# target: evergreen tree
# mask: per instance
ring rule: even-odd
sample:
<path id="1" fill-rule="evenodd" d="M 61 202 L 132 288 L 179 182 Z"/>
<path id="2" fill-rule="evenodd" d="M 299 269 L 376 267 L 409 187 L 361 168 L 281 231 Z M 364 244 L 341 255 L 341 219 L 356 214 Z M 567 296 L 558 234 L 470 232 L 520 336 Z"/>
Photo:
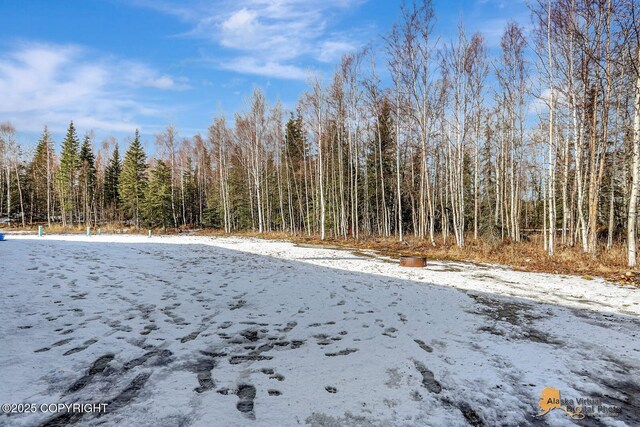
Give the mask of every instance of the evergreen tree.
<path id="1" fill-rule="evenodd" d="M 195 224 L 199 222 L 197 216 L 198 212 L 196 211 L 198 192 L 196 178 L 198 171 L 196 167 L 194 171 L 192 158 L 188 158 L 181 178 L 181 187 L 183 207 L 184 216 L 185 220 L 185 224 Z"/>
<path id="2" fill-rule="evenodd" d="M 305 158 L 307 151 L 307 142 L 304 129 L 303 119 L 299 110 L 296 118 L 292 113 L 286 124 L 283 153 L 282 155 L 286 168 L 285 173 L 287 185 L 287 196 L 286 201 L 287 209 L 293 212 L 298 211 L 298 218 L 293 220 L 299 228 L 304 228 L 304 212 L 303 205 L 309 204 L 309 200 L 305 196 L 305 190 L 306 190 L 304 177 L 305 165 Z"/>
<path id="3" fill-rule="evenodd" d="M 79 140 L 72 120 L 71 121 L 65 138 L 62 143 L 62 148 L 60 162 L 60 166 L 58 172 L 58 180 L 60 200 L 62 211 L 63 224 L 66 225 L 67 213 L 73 223 L 73 214 L 76 206 L 77 182 L 77 177 L 80 164 L 79 153 Z"/>
<path id="4" fill-rule="evenodd" d="M 79 158 L 80 162 L 79 177 L 79 186 L 81 199 L 84 212 L 83 219 L 86 224 L 91 223 L 91 214 L 95 204 L 96 182 L 96 176 L 95 159 L 89 135 L 86 135 L 80 150 Z"/>
<path id="5" fill-rule="evenodd" d="M 36 220 L 41 220 L 45 218 L 50 221 L 51 208 L 53 192 L 52 183 L 52 174 L 54 162 L 54 153 L 53 142 L 46 126 L 39 140 L 32 160 L 28 167 L 28 177 L 30 200 L 31 221 Z"/>
<path id="6" fill-rule="evenodd" d="M 285 142 L 285 155 L 288 156 L 291 161 L 296 167 L 303 161 L 306 149 L 306 142 L 303 124 L 303 120 L 299 112 L 295 119 L 292 112 L 286 125 Z"/>
<path id="7" fill-rule="evenodd" d="M 171 202 L 171 177 L 169 168 L 162 160 L 158 160 L 155 168 L 151 171 L 151 175 L 143 204 L 143 214 L 145 224 L 150 227 L 161 227 L 166 228 L 168 225 L 173 223 L 173 218 Z"/>
<path id="8" fill-rule="evenodd" d="M 123 164 L 118 185 L 119 193 L 122 203 L 124 211 L 128 219 L 133 219 L 137 228 L 140 224 L 141 209 L 144 199 L 147 182 L 146 171 L 147 167 L 146 162 L 146 155 L 141 144 L 138 130 L 136 130 L 134 139 L 126 153 Z"/>
<path id="9" fill-rule="evenodd" d="M 119 183 L 122 167 L 122 163 L 119 154 L 119 146 L 116 144 L 110 161 L 105 170 L 104 189 L 104 197 L 105 205 L 114 212 L 116 212 L 120 204 L 119 187 Z"/>
<path id="10" fill-rule="evenodd" d="M 394 194 L 395 166 L 395 155 L 394 126 L 391 109 L 391 105 L 387 98 L 383 98 L 379 103 L 376 117 L 375 130 L 372 141 L 368 144 L 366 164 L 367 165 L 369 202 L 381 218 L 384 218 L 384 209 L 388 214 L 395 205 L 392 198 Z M 384 188 L 381 187 L 384 181 Z"/>

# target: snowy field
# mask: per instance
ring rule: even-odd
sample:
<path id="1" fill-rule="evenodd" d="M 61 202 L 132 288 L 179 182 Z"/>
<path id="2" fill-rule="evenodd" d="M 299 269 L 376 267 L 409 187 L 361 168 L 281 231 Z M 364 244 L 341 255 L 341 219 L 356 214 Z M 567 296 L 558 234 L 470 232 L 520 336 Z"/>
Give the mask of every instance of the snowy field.
<path id="1" fill-rule="evenodd" d="M 0 425 L 19 426 L 85 425 L 90 426 L 389 426 L 640 425 L 640 289 L 573 277 L 515 272 L 498 267 L 434 261 L 422 269 L 400 268 L 394 261 L 371 254 L 241 238 L 110 236 L 10 236 L 0 244 L 0 403 L 107 403 L 106 413 L 64 414 L 41 413 L 0 415 Z M 558 408 L 537 419 L 539 394 L 546 386 L 560 390 L 563 398 L 597 398 L 622 410 L 617 416 L 597 414 L 576 421 Z"/>

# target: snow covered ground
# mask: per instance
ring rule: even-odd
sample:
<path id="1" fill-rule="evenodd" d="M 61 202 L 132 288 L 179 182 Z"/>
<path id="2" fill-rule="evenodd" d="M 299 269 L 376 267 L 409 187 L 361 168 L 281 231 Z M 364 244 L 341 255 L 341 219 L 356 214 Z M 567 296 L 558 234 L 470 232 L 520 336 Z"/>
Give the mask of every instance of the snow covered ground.
<path id="1" fill-rule="evenodd" d="M 105 414 L 0 414 L 0 425 L 177 426 L 353 426 L 640 425 L 640 289 L 573 277 L 515 272 L 499 267 L 435 261 L 422 269 L 400 268 L 394 261 L 370 254 L 242 238 L 110 236 L 10 236 L 0 247 L 0 403 L 108 403 Z M 616 416 L 597 414 L 576 421 L 558 408 L 537 419 L 539 396 L 545 386 L 559 389 L 564 399 L 595 398 L 622 411 Z"/>

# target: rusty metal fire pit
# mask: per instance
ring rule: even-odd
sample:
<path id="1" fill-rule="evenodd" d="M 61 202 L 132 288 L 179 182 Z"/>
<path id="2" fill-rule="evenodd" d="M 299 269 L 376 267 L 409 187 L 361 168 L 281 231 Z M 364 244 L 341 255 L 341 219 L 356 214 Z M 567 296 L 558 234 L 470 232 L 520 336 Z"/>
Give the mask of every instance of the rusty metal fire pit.
<path id="1" fill-rule="evenodd" d="M 425 267 L 426 265 L 426 257 L 410 256 L 401 256 L 400 259 L 400 266 L 407 267 Z"/>

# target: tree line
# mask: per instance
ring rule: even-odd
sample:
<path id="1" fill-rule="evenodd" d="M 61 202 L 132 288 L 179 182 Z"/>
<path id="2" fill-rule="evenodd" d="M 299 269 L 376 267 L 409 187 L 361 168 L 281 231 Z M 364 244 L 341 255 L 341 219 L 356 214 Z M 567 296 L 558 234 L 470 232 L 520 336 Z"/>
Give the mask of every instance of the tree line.
<path id="1" fill-rule="evenodd" d="M 270 105 L 261 89 L 254 90 L 247 111 L 235 113 L 232 124 L 223 116 L 214 117 L 207 133 L 181 139 L 172 125 L 155 136 L 155 153 L 148 159 L 137 130 L 122 158 L 118 143 L 110 138 L 96 154 L 90 133 L 81 140 L 71 122 L 58 155 L 46 127 L 30 158 L 23 153 L 10 123 L 0 124 L 0 210 L 13 221 L 25 225 L 38 222 L 72 224 L 126 223 L 136 227 L 216 227 L 228 232 L 241 230 L 276 231 L 336 238 L 403 237 L 409 234 L 435 244 L 438 239 L 465 246 L 468 240 L 520 241 L 537 232 L 543 235 L 544 250 L 551 256 L 558 245 L 575 246 L 595 255 L 619 242 L 627 245 L 629 265 L 635 267 L 640 163 L 640 21 L 638 0 L 541 0 L 531 5 L 532 26 L 529 32 L 515 22 L 508 23 L 502 35 L 498 54 L 492 55 L 482 34 L 468 35 L 460 24 L 456 40 L 444 42 L 434 34 L 435 15 L 429 0 L 418 0 L 403 4 L 398 20 L 375 48 L 345 55 L 327 83 L 313 77 L 293 111 L 284 111 L 279 101 Z M 380 63 L 385 65 L 389 79 L 380 78 Z"/>

